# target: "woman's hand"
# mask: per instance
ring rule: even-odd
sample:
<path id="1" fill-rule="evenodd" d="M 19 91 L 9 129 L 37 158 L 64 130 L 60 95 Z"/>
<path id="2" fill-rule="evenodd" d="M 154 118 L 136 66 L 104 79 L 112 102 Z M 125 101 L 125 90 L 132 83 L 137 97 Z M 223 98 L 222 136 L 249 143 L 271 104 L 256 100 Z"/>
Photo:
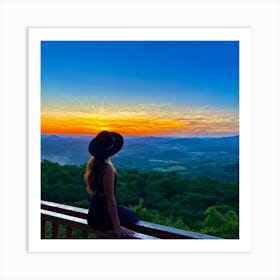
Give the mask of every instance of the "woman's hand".
<path id="1" fill-rule="evenodd" d="M 118 238 L 129 238 L 133 236 L 134 232 L 124 227 L 120 226 L 119 228 L 115 230 L 116 235 L 117 233 Z"/>

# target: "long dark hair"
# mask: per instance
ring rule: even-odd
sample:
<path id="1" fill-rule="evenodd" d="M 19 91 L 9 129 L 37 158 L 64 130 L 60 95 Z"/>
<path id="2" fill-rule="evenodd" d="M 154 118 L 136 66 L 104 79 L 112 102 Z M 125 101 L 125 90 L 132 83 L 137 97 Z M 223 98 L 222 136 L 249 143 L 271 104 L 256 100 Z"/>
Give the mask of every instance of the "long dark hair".
<path id="1" fill-rule="evenodd" d="M 88 193 L 93 194 L 95 193 L 98 187 L 102 185 L 103 177 L 105 169 L 106 164 L 110 165 L 115 169 L 112 163 L 109 158 L 103 159 L 99 159 L 92 157 L 91 157 L 88 162 L 86 167 L 86 171 L 84 175 L 84 178 L 87 185 L 87 189 L 86 187 Z"/>

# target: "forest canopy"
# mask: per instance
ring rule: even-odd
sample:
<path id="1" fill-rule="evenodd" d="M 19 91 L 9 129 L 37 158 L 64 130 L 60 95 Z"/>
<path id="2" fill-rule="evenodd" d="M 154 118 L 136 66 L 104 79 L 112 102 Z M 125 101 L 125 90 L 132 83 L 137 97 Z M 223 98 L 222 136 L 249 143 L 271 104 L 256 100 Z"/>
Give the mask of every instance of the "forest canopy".
<path id="1" fill-rule="evenodd" d="M 125 205 L 136 211 L 142 220 L 174 227 L 212 235 L 224 238 L 229 238 L 234 239 L 239 238 L 239 185 L 235 182 L 221 182 L 213 179 L 205 178 L 188 178 L 181 176 L 175 172 L 165 172 L 155 171 L 141 172 L 136 169 L 131 170 L 118 170 L 118 183 L 116 191 L 116 198 L 119 204 Z M 84 208 L 88 208 L 90 199 L 90 195 L 86 192 L 86 186 L 83 176 L 86 166 L 82 165 L 78 166 L 74 165 L 60 165 L 43 159 L 41 166 L 41 198 L 45 200 Z"/>

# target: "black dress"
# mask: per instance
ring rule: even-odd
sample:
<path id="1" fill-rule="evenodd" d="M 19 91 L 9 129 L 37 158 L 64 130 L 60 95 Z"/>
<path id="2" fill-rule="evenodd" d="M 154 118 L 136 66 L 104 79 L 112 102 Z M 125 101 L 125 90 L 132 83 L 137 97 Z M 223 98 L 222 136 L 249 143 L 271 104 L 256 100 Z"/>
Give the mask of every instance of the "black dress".
<path id="1" fill-rule="evenodd" d="M 109 230 L 113 229 L 113 225 L 108 211 L 106 198 L 104 193 L 103 186 L 101 185 L 97 187 L 96 192 L 92 196 L 87 217 L 87 221 L 89 225 L 93 228 L 98 229 Z M 139 221 L 139 218 L 136 213 L 131 210 L 125 206 L 117 205 L 117 210 L 120 223 L 121 226 L 125 226 Z M 116 192 L 117 179 L 117 175 L 115 175 L 114 186 L 114 191 Z"/>

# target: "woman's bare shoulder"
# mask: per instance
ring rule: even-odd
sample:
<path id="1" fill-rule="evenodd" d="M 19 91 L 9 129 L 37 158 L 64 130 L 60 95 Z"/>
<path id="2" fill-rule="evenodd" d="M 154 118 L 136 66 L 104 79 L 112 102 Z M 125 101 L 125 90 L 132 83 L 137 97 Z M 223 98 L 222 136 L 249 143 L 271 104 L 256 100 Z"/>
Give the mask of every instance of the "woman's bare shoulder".
<path id="1" fill-rule="evenodd" d="M 105 171 L 104 176 L 111 176 L 115 174 L 115 170 L 113 166 L 109 164 L 107 164 L 105 168 Z"/>

